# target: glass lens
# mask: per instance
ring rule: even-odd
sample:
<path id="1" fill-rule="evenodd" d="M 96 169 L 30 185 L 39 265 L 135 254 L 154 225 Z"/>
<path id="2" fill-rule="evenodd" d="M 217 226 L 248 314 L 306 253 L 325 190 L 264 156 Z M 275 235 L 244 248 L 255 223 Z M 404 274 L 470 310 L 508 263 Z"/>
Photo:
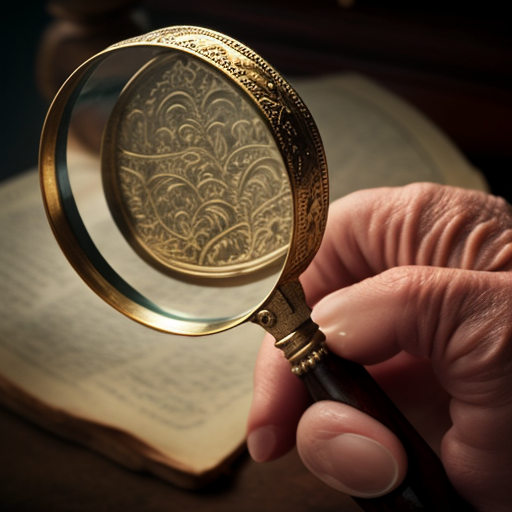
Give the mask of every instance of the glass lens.
<path id="1" fill-rule="evenodd" d="M 293 225 L 293 200 L 287 172 L 273 135 L 254 103 L 237 84 L 210 64 L 188 53 L 153 47 L 134 47 L 112 52 L 93 69 L 76 90 L 76 100 L 70 102 L 67 154 L 59 167 L 61 193 L 67 214 L 73 221 L 83 250 L 101 274 L 123 294 L 145 307 L 173 318 L 212 325 L 246 316 L 260 305 L 275 287 L 287 256 Z"/>

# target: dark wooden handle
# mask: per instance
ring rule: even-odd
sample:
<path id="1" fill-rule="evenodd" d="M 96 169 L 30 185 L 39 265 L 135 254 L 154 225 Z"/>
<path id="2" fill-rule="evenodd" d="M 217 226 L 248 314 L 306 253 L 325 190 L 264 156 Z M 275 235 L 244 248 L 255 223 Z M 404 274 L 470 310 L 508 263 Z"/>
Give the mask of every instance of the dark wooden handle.
<path id="1" fill-rule="evenodd" d="M 373 379 L 363 366 L 338 357 L 329 353 L 307 372 L 301 376 L 314 401 L 333 400 L 348 404 L 374 417 L 394 432 L 404 445 L 408 458 L 408 470 L 405 480 L 397 489 L 382 497 L 368 499 L 354 498 L 360 507 L 367 512 L 410 512 L 414 511 L 445 512 L 469 512 L 473 510 L 454 490 L 439 459 L 435 453 Z"/>

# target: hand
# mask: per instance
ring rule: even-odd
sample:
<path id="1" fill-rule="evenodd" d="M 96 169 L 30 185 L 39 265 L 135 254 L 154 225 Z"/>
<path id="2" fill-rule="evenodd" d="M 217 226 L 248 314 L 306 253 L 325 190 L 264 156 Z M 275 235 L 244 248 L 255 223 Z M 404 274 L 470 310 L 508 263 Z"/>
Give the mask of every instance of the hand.
<path id="1" fill-rule="evenodd" d="M 309 304 L 313 306 L 313 318 L 325 333 L 330 351 L 368 366 L 370 372 L 437 451 L 457 492 L 480 512 L 505 512 L 512 502 L 510 471 L 512 464 L 512 240 L 512 208 L 501 199 L 479 192 L 431 184 L 413 184 L 405 187 L 359 191 L 337 201 L 331 206 L 325 237 L 317 256 L 301 279 Z M 254 397 L 248 424 L 248 447 L 256 461 L 269 461 L 286 453 L 295 443 L 306 466 L 329 485 L 354 496 L 371 497 L 383 495 L 399 485 L 407 470 L 407 458 L 399 440 L 381 424 L 351 407 L 335 402 L 318 402 L 310 406 L 303 386 L 267 335 L 256 364 Z"/>

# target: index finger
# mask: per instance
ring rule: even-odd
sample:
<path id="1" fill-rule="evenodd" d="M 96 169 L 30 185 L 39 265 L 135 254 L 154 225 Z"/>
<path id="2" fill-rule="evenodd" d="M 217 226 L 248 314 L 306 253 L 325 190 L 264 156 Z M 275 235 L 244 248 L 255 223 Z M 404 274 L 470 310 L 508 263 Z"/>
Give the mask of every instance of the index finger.
<path id="1" fill-rule="evenodd" d="M 307 392 L 302 382 L 291 371 L 289 362 L 285 358 L 281 351 L 274 347 L 274 338 L 267 334 L 264 339 L 255 365 L 253 398 L 248 423 L 248 448 L 254 459 L 260 462 L 268 461 L 282 456 L 294 446 L 297 424 L 303 412 L 310 402 Z"/>

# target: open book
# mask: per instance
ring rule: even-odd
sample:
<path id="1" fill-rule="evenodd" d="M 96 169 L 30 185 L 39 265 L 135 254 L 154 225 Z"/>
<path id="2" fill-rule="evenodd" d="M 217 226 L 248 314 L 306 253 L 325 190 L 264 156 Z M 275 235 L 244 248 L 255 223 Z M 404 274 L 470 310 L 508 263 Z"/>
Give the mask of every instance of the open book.
<path id="1" fill-rule="evenodd" d="M 67 263 L 52 235 L 43 210 L 36 170 L 4 182 L 0 188 L 0 283 L 0 402 L 24 416 L 65 437 L 79 442 L 131 469 L 147 471 L 180 486 L 192 488 L 205 484 L 229 467 L 230 462 L 244 450 L 245 425 L 252 394 L 252 368 L 264 332 L 256 325 L 244 325 L 222 334 L 197 338 L 184 338 L 155 332 L 126 318 L 112 309 L 88 289 Z M 360 188 L 401 185 L 416 181 L 428 181 L 486 190 L 486 184 L 479 172 L 472 168 L 448 140 L 419 113 L 391 94 L 360 76 L 341 75 L 330 77 L 292 81 L 315 117 L 324 141 L 330 172 L 331 200 Z M 87 166 L 91 157 L 77 152 L 74 156 L 79 165 Z"/>

